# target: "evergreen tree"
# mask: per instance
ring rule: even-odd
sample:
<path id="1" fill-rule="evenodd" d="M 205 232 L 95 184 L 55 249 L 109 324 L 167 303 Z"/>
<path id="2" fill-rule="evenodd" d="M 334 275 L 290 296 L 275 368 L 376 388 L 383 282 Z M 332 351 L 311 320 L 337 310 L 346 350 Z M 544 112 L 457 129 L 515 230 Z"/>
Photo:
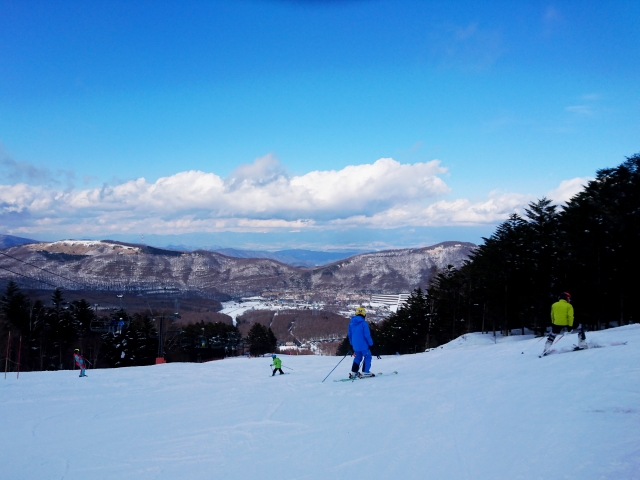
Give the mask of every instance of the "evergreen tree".
<path id="1" fill-rule="evenodd" d="M 96 317 L 95 313 L 90 304 L 86 300 L 82 299 L 71 302 L 70 308 L 74 326 L 80 336 L 82 337 L 90 332 L 91 323 Z"/>
<path id="2" fill-rule="evenodd" d="M 337 348 L 336 353 L 337 356 L 345 356 L 352 352 L 352 348 L 348 338 L 349 337 L 345 337 Z"/>
<path id="3" fill-rule="evenodd" d="M 378 327 L 371 328 L 379 339 L 380 346 L 378 352 L 390 354 L 397 352 L 406 353 L 413 353 L 425 350 L 430 323 L 430 312 L 428 302 L 422 290 L 419 286 L 412 292 L 407 301 L 397 312 L 393 314 Z M 377 344 L 376 339 L 374 339 L 374 346 Z"/>
<path id="4" fill-rule="evenodd" d="M 29 332 L 29 315 L 28 302 L 26 297 L 20 290 L 17 284 L 10 280 L 7 285 L 4 293 L 0 300 L 0 311 L 10 326 L 21 333 L 25 333 Z"/>
<path id="5" fill-rule="evenodd" d="M 247 342 L 249 345 L 251 355 L 256 356 L 263 355 L 270 352 L 275 351 L 270 340 L 268 330 L 261 324 L 255 323 L 248 332 L 247 338 Z"/>
<path id="6" fill-rule="evenodd" d="M 228 355 L 233 355 L 237 352 L 242 340 L 239 330 L 236 326 L 221 322 L 207 323 L 202 321 L 184 326 L 180 338 L 180 340 L 169 346 L 168 353 L 171 358 L 179 358 L 183 361 L 198 361 L 209 358 L 222 358 Z"/>
<path id="7" fill-rule="evenodd" d="M 267 339 L 269 347 L 269 352 L 273 352 L 277 351 L 278 347 L 278 342 L 276 337 L 271 328 L 269 327 L 267 331 Z"/>
<path id="8" fill-rule="evenodd" d="M 157 351 L 157 332 L 150 318 L 136 313 L 131 320 L 129 327 L 120 334 L 113 335 L 109 333 L 103 334 L 104 346 L 104 356 L 105 360 L 110 367 L 117 367 L 151 365 L 155 362 Z"/>
<path id="9" fill-rule="evenodd" d="M 525 234 L 523 267 L 526 271 L 524 281 L 528 280 L 528 285 L 523 290 L 524 304 L 520 306 L 523 312 L 523 321 L 532 326 L 534 330 L 541 334 L 549 322 L 549 305 L 558 290 L 558 283 L 557 276 L 560 265 L 558 252 L 559 244 L 559 220 L 556 206 L 552 204 L 550 200 L 544 198 L 536 202 L 531 203 L 525 211 L 527 220 Z M 524 318 L 525 314 L 529 318 Z"/>
<path id="10" fill-rule="evenodd" d="M 51 297 L 52 306 L 47 309 L 44 326 L 46 341 L 46 356 L 45 361 L 47 364 L 45 368 L 53 370 L 68 368 L 73 368 L 73 344 L 77 337 L 77 333 L 71 313 L 68 308 L 68 304 L 64 300 L 61 288 L 56 288 Z"/>

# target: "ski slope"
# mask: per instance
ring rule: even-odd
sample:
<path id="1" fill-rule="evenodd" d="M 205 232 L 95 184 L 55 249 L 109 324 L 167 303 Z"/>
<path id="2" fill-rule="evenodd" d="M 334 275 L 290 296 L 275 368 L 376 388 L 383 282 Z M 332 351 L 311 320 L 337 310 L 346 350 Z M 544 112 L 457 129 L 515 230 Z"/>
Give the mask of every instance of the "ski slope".
<path id="1" fill-rule="evenodd" d="M 22 373 L 17 381 L 14 373 L 0 383 L 0 478 L 5 479 L 286 479 L 640 479 L 640 324 L 587 334 L 590 342 L 628 341 L 627 345 L 592 349 L 538 358 L 544 343 L 538 339 L 511 337 L 494 345 L 492 337 L 475 334 L 428 353 L 374 359 L 372 371 L 399 371 L 398 375 L 341 383 L 332 381 L 348 374 L 350 358 L 345 360 L 325 383 L 320 382 L 340 358 L 310 356 L 282 357 L 290 375 L 270 377 L 270 358 L 240 358 L 201 364 L 169 364 L 145 367 L 88 371 L 89 378 L 78 378 L 78 371 Z M 568 345 L 576 339 L 574 334 L 560 340 Z"/>

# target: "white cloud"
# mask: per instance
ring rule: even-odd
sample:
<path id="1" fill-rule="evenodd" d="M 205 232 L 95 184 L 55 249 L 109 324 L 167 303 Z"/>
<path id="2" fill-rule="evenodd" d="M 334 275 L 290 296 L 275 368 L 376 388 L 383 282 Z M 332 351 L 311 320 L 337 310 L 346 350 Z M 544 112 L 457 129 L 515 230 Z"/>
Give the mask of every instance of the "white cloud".
<path id="1" fill-rule="evenodd" d="M 82 224 L 84 219 L 91 225 L 110 224 L 125 228 L 146 222 L 175 226 L 183 229 L 188 228 L 186 224 L 210 228 L 298 228 L 300 221 L 307 225 L 318 220 L 324 221 L 356 215 L 371 215 L 399 203 L 422 201 L 447 193 L 449 189 L 440 177 L 446 171 L 437 160 L 425 163 L 403 164 L 389 158 L 383 158 L 371 164 L 348 166 L 340 170 L 313 171 L 301 176 L 289 176 L 281 165 L 271 155 L 257 159 L 253 164 L 240 166 L 226 180 L 211 172 L 187 171 L 159 179 L 152 183 L 140 178 L 116 185 L 99 188 L 66 191 L 24 184 L 0 185 L 0 215 L 15 213 L 23 214 L 22 220 L 34 223 L 56 223 L 55 219 L 71 224 Z"/>
<path id="2" fill-rule="evenodd" d="M 580 192 L 588 182 L 592 180 L 592 178 L 581 177 L 577 177 L 572 179 L 562 181 L 557 188 L 548 192 L 547 197 L 556 203 L 566 203 L 574 196 Z"/>
<path id="3" fill-rule="evenodd" d="M 397 206 L 377 213 L 369 217 L 363 216 L 355 216 L 345 219 L 336 220 L 330 223 L 337 226 L 349 225 L 380 228 L 394 228 L 406 226 L 478 225 L 495 223 L 505 220 L 511 213 L 522 212 L 525 206 L 535 198 L 534 196 L 508 193 L 491 192 L 486 199 L 475 202 L 462 198 L 450 201 L 441 200 L 424 207 L 417 204 Z"/>
<path id="4" fill-rule="evenodd" d="M 505 192 L 490 192 L 485 199 L 474 201 L 464 198 L 449 200 L 441 199 L 450 190 L 441 178 L 446 172 L 438 160 L 422 163 L 402 164 L 390 158 L 382 158 L 371 164 L 354 165 L 338 170 L 313 171 L 299 176 L 290 176 L 274 157 L 270 155 L 257 159 L 253 164 L 240 166 L 227 178 L 201 171 L 185 171 L 150 182 L 141 178 L 102 188 L 66 190 L 24 184 L 0 185 L 0 224 L 11 233 L 63 233 L 70 236 L 97 235 L 122 232 L 175 233 L 230 231 L 254 232 L 278 230 L 285 231 L 352 227 L 385 228 L 454 225 L 480 225 L 501 222 L 514 212 L 521 212 L 536 196 Z M 579 178 L 565 181 L 547 195 L 555 201 L 564 203 L 588 180 Z"/>

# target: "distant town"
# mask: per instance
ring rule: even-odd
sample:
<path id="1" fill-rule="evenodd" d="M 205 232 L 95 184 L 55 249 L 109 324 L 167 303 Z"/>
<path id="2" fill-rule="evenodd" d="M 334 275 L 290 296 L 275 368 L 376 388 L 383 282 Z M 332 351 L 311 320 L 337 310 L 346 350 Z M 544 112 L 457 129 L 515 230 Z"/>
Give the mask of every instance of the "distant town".
<path id="1" fill-rule="evenodd" d="M 277 311 L 282 310 L 298 310 L 329 311 L 349 318 L 358 306 L 364 306 L 367 310 L 367 320 L 375 322 L 379 322 L 398 310 L 406 301 L 409 297 L 409 293 L 391 294 L 379 294 L 341 293 L 332 298 L 327 298 L 321 301 L 312 300 L 315 296 L 313 292 L 297 293 L 268 291 L 259 296 L 244 297 L 238 300 L 222 302 L 223 307 L 220 313 L 230 316 L 235 324 L 237 317 L 248 311 L 263 310 Z"/>

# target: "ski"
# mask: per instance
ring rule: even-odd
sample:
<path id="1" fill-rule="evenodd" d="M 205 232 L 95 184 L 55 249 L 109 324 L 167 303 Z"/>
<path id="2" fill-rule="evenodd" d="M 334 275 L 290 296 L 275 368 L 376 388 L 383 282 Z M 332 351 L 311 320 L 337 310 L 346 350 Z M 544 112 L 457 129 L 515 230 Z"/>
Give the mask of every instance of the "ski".
<path id="1" fill-rule="evenodd" d="M 275 377 L 283 375 L 287 375 L 291 374 L 288 372 L 284 372 L 286 373 L 275 375 L 270 375 L 270 377 Z"/>
<path id="2" fill-rule="evenodd" d="M 375 376 L 371 377 L 359 377 L 353 378 L 337 379 L 333 381 L 335 382 L 352 382 L 356 380 L 362 380 L 370 378 L 374 378 L 382 376 L 386 376 L 381 372 L 380 373 L 376 373 Z M 392 375 L 398 374 L 397 370 L 390 373 L 391 374 L 386 374 L 387 378 L 388 377 Z"/>
<path id="3" fill-rule="evenodd" d="M 618 341 L 602 345 L 594 343 L 589 344 L 585 347 L 580 347 L 574 344 L 571 348 L 556 349 L 556 348 L 550 350 L 538 356 L 540 358 L 551 354 L 566 353 L 597 348 L 603 348 L 613 346 L 620 346 L 625 345 L 629 342 L 625 341 Z"/>

